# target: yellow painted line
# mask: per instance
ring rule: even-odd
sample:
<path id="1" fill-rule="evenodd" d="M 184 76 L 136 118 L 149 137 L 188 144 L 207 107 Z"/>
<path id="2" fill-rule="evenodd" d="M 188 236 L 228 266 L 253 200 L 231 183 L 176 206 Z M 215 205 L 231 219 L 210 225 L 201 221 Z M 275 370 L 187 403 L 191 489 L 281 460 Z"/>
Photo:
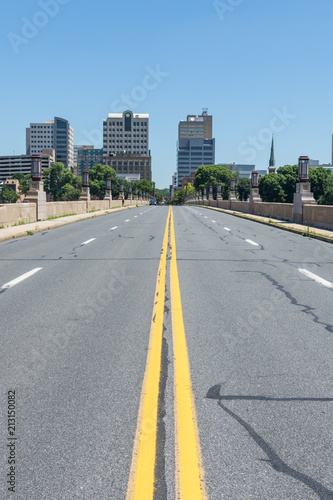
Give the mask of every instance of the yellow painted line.
<path id="1" fill-rule="evenodd" d="M 156 286 L 154 304 L 145 374 L 142 388 L 136 433 L 133 451 L 131 470 L 128 485 L 126 500 L 153 500 L 154 491 L 157 424 L 157 419 L 159 388 L 161 367 L 161 359 L 163 332 L 163 322 L 165 295 L 166 267 L 166 259 L 171 208 L 170 206 L 165 230 Z"/>
<path id="2" fill-rule="evenodd" d="M 171 302 L 174 360 L 174 386 L 175 408 L 175 439 L 176 461 L 176 499 L 181 500 L 196 500 L 207 499 L 203 468 L 201 461 L 201 455 L 198 430 L 195 411 L 194 401 L 192 393 L 190 372 L 182 310 L 180 291 L 176 258 L 176 250 L 173 215 L 171 210 L 171 226 L 170 230 L 171 246 L 171 271 L 170 275 L 171 287 Z"/>

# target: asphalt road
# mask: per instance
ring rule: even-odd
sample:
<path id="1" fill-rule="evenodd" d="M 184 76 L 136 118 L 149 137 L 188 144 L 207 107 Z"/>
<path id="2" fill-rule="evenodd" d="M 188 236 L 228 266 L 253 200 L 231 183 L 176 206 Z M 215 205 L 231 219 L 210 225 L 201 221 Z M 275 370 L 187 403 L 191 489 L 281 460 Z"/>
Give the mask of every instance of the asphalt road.
<path id="1" fill-rule="evenodd" d="M 328 244 L 228 215 L 194 207 L 173 207 L 173 218 L 176 248 L 169 243 L 167 249 L 162 351 L 159 390 L 159 424 L 156 434 L 155 500 L 175 499 L 177 459 L 175 452 L 175 385 L 172 313 L 175 308 L 170 287 L 170 265 L 172 253 L 176 254 L 184 325 L 205 488 L 209 499 L 333 499 L 332 451 L 333 447 L 333 323 L 332 319 L 333 277 L 333 246 Z M 1 437 L 0 498 L 33 499 L 125 499 L 127 493 L 148 351 L 159 266 L 169 207 L 145 207 L 84 221 L 0 244 L 0 324 Z M 14 459 L 15 493 L 8 491 L 9 459 Z M 8 423 L 8 409 L 15 394 L 15 425 Z"/>

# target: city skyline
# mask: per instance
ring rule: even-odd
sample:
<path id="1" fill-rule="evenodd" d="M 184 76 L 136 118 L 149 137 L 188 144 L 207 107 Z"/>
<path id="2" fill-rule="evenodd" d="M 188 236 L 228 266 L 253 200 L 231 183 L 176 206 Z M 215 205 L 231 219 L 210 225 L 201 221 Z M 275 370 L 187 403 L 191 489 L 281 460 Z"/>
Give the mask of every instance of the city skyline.
<path id="1" fill-rule="evenodd" d="M 214 136 L 216 140 L 215 163 L 255 164 L 258 170 L 268 167 L 272 132 L 274 137 L 276 167 L 290 163 L 294 165 L 301 154 L 324 163 L 331 163 L 333 126 L 330 82 L 332 70 L 330 44 L 330 20 L 333 14 L 333 6 L 329 0 L 288 2 L 284 0 L 267 5 L 263 0 L 215 0 L 209 3 L 200 1 L 194 5 L 186 0 L 180 4 L 172 1 L 165 5 L 157 5 L 145 0 L 139 5 L 133 2 L 125 5 L 106 5 L 94 10 L 86 0 L 80 1 L 80 10 L 75 0 L 42 0 L 28 4 L 20 0 L 14 6 L 7 4 L 2 7 L 3 18 L 7 20 L 0 30 L 2 41 L 0 53 L 7 77 L 2 80 L 1 130 L 0 155 L 25 154 L 25 130 L 29 123 L 43 122 L 47 117 L 62 116 L 74 127 L 74 144 L 91 144 L 98 148 L 103 147 L 103 119 L 110 113 L 121 113 L 127 109 L 150 116 L 150 146 L 153 159 L 153 179 L 160 188 L 169 186 L 176 167 L 177 128 L 179 121 L 189 114 L 199 114 L 204 107 L 214 118 Z"/>

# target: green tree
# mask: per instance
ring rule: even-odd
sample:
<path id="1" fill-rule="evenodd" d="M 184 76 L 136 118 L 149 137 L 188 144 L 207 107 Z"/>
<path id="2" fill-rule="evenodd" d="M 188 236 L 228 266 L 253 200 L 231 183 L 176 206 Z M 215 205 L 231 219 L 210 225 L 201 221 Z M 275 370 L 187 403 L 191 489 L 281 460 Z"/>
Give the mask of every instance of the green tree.
<path id="1" fill-rule="evenodd" d="M 325 191 L 327 185 L 328 187 L 327 181 L 332 175 L 331 170 L 323 167 L 316 168 L 309 168 L 309 180 L 311 184 L 311 191 L 313 192 L 315 200 L 319 202 L 319 199 L 324 199 Z"/>
<path id="2" fill-rule="evenodd" d="M 78 200 L 80 197 L 81 193 L 81 189 L 77 188 L 74 186 L 68 183 L 67 183 L 61 187 L 61 199 L 64 200 Z"/>
<path id="3" fill-rule="evenodd" d="M 286 195 L 281 185 L 280 179 L 279 175 L 274 173 L 270 173 L 263 176 L 259 179 L 259 191 L 261 198 L 263 202 L 277 202 L 282 203 L 286 201 Z"/>
<path id="4" fill-rule="evenodd" d="M 238 194 L 239 199 L 242 201 L 247 201 L 250 195 L 251 189 L 251 180 L 248 178 L 242 178 L 240 177 L 236 185 L 236 190 Z"/>
<path id="5" fill-rule="evenodd" d="M 10 188 L 7 184 L 3 184 L 3 186 L 1 194 L 2 199 L 2 203 L 16 203 L 20 197 L 20 196 L 14 189 Z"/>
<path id="6" fill-rule="evenodd" d="M 19 190 L 22 194 L 26 194 L 29 189 L 29 185 L 31 180 L 31 174 L 24 174 L 20 172 L 18 172 L 13 174 L 12 179 L 16 179 L 19 180 Z"/>
<path id="7" fill-rule="evenodd" d="M 277 172 L 278 178 L 281 186 L 286 196 L 285 201 L 287 203 L 293 203 L 293 196 L 296 190 L 296 184 L 298 181 L 298 164 L 293 166 L 278 167 Z"/>
<path id="8" fill-rule="evenodd" d="M 324 191 L 323 195 L 320 196 L 318 200 L 318 204 L 323 205 L 333 205 L 333 174 L 330 170 L 331 174 L 328 174 L 324 180 Z"/>
<path id="9" fill-rule="evenodd" d="M 142 179 L 132 182 L 133 192 L 136 187 L 137 187 L 139 191 L 140 189 L 148 193 L 152 196 L 153 194 L 153 184 L 152 182 L 147 180 L 148 179 Z"/>
<path id="10" fill-rule="evenodd" d="M 117 178 L 115 170 L 111 166 L 98 164 L 89 170 L 89 183 L 90 193 L 97 196 L 101 199 L 103 199 L 105 195 L 106 189 L 106 180 L 108 177 L 111 178 L 111 190 L 113 199 L 119 195 L 119 188 L 120 182 Z"/>
<path id="11" fill-rule="evenodd" d="M 216 197 L 217 191 L 217 184 L 221 182 L 221 193 L 223 199 L 227 199 L 229 195 L 230 187 L 230 179 L 234 178 L 234 174 L 226 166 L 212 165 L 207 166 L 201 166 L 197 169 L 195 177 L 194 185 L 195 191 L 203 190 L 204 187 L 206 187 L 208 192 L 209 187 L 213 185 L 213 196 Z"/>
<path id="12" fill-rule="evenodd" d="M 43 171 L 44 188 L 47 193 L 51 194 L 52 198 L 54 201 L 66 199 L 78 199 L 80 195 L 79 192 L 82 186 L 82 179 L 79 177 L 75 177 L 73 173 L 68 169 L 64 167 L 63 163 L 59 162 L 56 162 L 49 168 Z M 69 189 L 69 186 L 71 186 L 75 189 Z M 64 186 L 66 186 L 65 191 L 63 191 Z M 68 198 L 68 196 L 73 196 L 73 198 Z"/>

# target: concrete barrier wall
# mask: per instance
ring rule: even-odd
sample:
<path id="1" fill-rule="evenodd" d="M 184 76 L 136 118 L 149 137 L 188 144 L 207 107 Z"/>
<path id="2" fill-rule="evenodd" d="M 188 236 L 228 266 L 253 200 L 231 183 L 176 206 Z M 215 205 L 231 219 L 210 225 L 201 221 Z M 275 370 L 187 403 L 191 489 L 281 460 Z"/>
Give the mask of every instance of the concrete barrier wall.
<path id="1" fill-rule="evenodd" d="M 247 201 L 233 201 L 235 202 L 231 202 L 230 210 L 244 212 L 244 213 L 248 213 L 249 211 L 249 202 Z"/>
<path id="2" fill-rule="evenodd" d="M 333 230 L 333 206 L 329 205 L 316 205 L 311 204 L 307 205 L 303 205 L 303 224 L 305 225 L 317 227 L 327 229 Z"/>
<path id="3" fill-rule="evenodd" d="M 122 200 L 112 200 L 111 203 L 107 200 L 89 200 L 88 205 L 86 201 L 70 201 L 48 202 L 46 204 L 46 218 L 56 217 L 73 214 L 82 214 L 93 211 L 100 211 L 108 210 L 113 208 L 122 207 Z M 10 204 L 4 204 L 0 205 L 0 226 L 6 227 L 16 224 L 33 222 L 37 220 L 36 205 L 35 203 L 14 203 Z M 147 205 L 148 201 L 132 200 L 125 200 L 124 207 Z"/>
<path id="4" fill-rule="evenodd" d="M 75 214 L 81 214 L 86 212 L 86 201 L 61 201 L 59 202 L 47 202 L 46 207 L 47 205 L 47 218 L 52 217 L 56 217 L 64 215 Z"/>
<path id="5" fill-rule="evenodd" d="M 36 211 L 36 203 L 14 203 L 12 204 L 6 204 L 0 205 L 0 226 L 10 226 L 14 224 L 34 222 L 37 218 Z"/>
<path id="6" fill-rule="evenodd" d="M 217 200 L 219 201 L 215 201 L 217 207 L 219 208 L 228 209 L 229 205 L 229 202 L 226 200 Z"/>
<path id="7" fill-rule="evenodd" d="M 333 206 L 324 205 L 306 204 L 303 207 L 303 218 L 302 225 L 317 227 L 325 229 L 333 230 Z M 274 203 L 254 202 L 253 207 L 254 207 L 253 214 L 261 216 L 274 218 L 282 220 L 293 221 L 293 204 L 281 203 Z M 228 209 L 229 202 L 224 200 L 217 201 L 215 200 L 188 200 L 185 204 L 194 204 L 196 205 L 217 207 L 224 209 Z M 245 213 L 249 213 L 249 202 L 234 201 L 236 202 L 231 202 L 230 210 Z"/>
<path id="8" fill-rule="evenodd" d="M 293 221 L 293 204 L 281 203 L 265 203 L 261 202 L 259 203 L 254 203 L 254 214 L 262 216 L 276 218 L 284 220 Z"/>

